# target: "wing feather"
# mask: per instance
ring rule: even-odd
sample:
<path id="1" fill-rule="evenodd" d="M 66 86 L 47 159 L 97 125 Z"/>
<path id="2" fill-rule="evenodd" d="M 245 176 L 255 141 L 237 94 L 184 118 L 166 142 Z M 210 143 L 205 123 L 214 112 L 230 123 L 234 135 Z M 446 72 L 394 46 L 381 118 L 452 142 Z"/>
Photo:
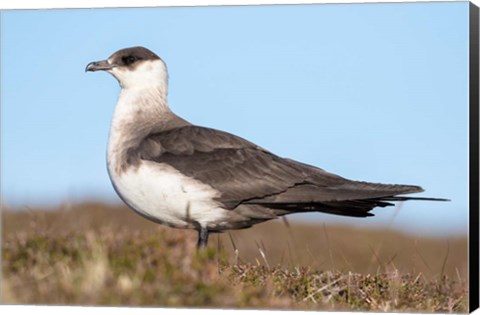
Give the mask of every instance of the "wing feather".
<path id="1" fill-rule="evenodd" d="M 367 216 L 369 210 L 376 206 L 385 206 L 391 204 L 381 201 L 381 197 L 392 197 L 396 195 L 423 191 L 417 186 L 376 184 L 363 182 L 352 181 L 310 165 L 279 157 L 260 147 L 246 140 L 231 134 L 213 129 L 196 126 L 186 126 L 151 135 L 144 139 L 136 151 L 141 159 L 163 163 L 167 163 L 185 175 L 206 183 L 222 193 L 218 199 L 226 208 L 233 209 L 239 205 L 256 204 L 281 210 L 296 211 L 322 211 L 337 214 L 356 216 Z"/>

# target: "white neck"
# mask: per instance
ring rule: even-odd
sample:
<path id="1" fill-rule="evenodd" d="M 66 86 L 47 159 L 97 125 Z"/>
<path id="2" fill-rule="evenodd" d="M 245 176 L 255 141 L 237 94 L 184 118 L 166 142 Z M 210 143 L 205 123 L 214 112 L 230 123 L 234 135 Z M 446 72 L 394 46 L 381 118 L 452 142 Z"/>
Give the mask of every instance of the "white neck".
<path id="1" fill-rule="evenodd" d="M 160 59 L 154 60 L 142 61 L 132 69 L 124 67 L 116 67 L 109 71 L 118 81 L 122 87 L 114 113 L 112 122 L 111 137 L 117 134 L 122 134 L 124 139 L 143 136 L 150 131 L 156 124 L 160 124 L 168 117 L 171 112 L 167 104 L 168 78 L 168 74 L 165 63 Z"/>
<path id="2" fill-rule="evenodd" d="M 169 117 L 171 112 L 167 104 L 162 90 L 154 88 L 143 89 L 135 88 L 122 88 L 113 115 L 110 133 L 110 138 L 121 137 L 124 141 L 145 136 L 154 129 L 156 125 L 161 125 L 163 121 Z"/>
<path id="3" fill-rule="evenodd" d="M 133 70 L 125 67 L 116 67 L 108 71 L 118 80 L 118 81 L 123 90 L 145 90 L 143 91 L 155 90 L 158 92 L 158 96 L 165 102 L 166 102 L 168 91 L 168 72 L 165 63 L 160 59 L 155 60 L 141 61 Z"/>
<path id="4" fill-rule="evenodd" d="M 138 147 L 142 140 L 150 134 L 191 124 L 176 115 L 169 108 L 165 98 L 165 93 L 163 89 L 158 87 L 153 86 L 147 87 L 131 86 L 122 88 L 113 115 L 109 137 L 108 150 L 108 159 L 109 169 L 118 167 L 122 168 L 128 162 L 126 158 L 128 150 L 134 148 Z"/>

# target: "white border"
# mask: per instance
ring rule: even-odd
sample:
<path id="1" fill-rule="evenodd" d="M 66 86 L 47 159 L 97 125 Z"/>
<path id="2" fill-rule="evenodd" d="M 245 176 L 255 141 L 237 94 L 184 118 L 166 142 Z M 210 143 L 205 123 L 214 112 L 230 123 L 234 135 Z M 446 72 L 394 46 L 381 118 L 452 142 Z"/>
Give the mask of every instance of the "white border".
<path id="1" fill-rule="evenodd" d="M 260 5 L 283 4 L 303 4 L 326 3 L 374 3 L 405 2 L 465 2 L 465 0 L 409 0 L 405 1 L 397 0 L 328 0 L 321 1 L 315 0 L 135 0 L 85 0 L 81 1 L 77 0 L 66 1 L 52 0 L 0 0 L 0 9 L 48 9 L 71 8 L 96 8 L 141 7 L 151 7 L 174 6 L 178 7 L 187 6 L 207 6 L 230 5 Z M 480 0 L 472 0 L 473 3 L 479 5 Z"/>
<path id="2" fill-rule="evenodd" d="M 465 2 L 465 0 L 408 0 L 404 1 L 398 0 L 328 0 L 321 1 L 315 0 L 306 1 L 292 0 L 250 0 L 246 1 L 238 0 L 113 0 L 39 0 L 0 0 L 0 10 L 27 9 L 50 9 L 73 8 L 117 8 L 140 7 L 162 7 L 173 6 L 177 7 L 200 6 L 239 5 L 261 5 L 284 4 L 311 4 L 334 3 L 375 3 L 420 2 Z M 139 310 L 142 315 L 147 314 L 181 314 L 185 313 L 199 315 L 238 314 L 299 315 L 304 315 L 306 312 L 296 311 L 290 311 L 286 313 L 282 311 L 237 310 L 187 309 L 112 307 L 88 307 L 56 306 L 40 306 L 0 305 L 1 313 L 12 314 L 19 312 L 54 315 L 59 314 L 81 315 L 90 314 L 113 314 L 117 315 L 130 314 L 138 314 Z M 336 315 L 353 314 L 346 312 L 332 312 Z M 480 0 L 470 0 L 470 1 L 480 7 Z M 371 312 L 367 313 L 356 312 L 355 314 L 384 314 Z M 480 315 L 480 310 L 473 312 Z M 315 312 L 317 313 L 328 314 L 328 312 Z"/>
<path id="3" fill-rule="evenodd" d="M 1 309 L 3 314 L 15 314 L 15 312 L 25 312 L 25 314 L 31 314 L 66 315 L 64 314 L 73 315 L 105 314 L 112 315 L 160 315 L 171 314 L 178 315 L 182 314 L 195 315 L 275 315 L 306 315 L 305 311 L 288 311 L 288 312 L 276 310 L 272 311 L 268 310 L 242 310 L 208 309 L 182 309 L 145 307 L 141 308 L 123 307 L 114 307 L 74 306 L 2 306 Z M 352 313 L 346 312 L 335 312 L 334 315 L 352 315 Z M 366 315 L 385 315 L 382 313 L 364 313 Z M 354 313 L 360 315 L 362 313 Z M 322 312 L 315 312 L 318 314 Z"/>

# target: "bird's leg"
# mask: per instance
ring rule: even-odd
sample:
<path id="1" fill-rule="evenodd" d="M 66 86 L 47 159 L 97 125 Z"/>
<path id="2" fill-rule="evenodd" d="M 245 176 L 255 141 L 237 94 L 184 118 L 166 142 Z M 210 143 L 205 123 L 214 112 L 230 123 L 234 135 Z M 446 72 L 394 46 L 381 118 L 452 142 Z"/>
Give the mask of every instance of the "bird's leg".
<path id="1" fill-rule="evenodd" d="M 199 230 L 198 231 L 198 238 L 197 249 L 204 248 L 207 246 L 208 240 L 208 229 L 205 227 L 200 226 Z"/>

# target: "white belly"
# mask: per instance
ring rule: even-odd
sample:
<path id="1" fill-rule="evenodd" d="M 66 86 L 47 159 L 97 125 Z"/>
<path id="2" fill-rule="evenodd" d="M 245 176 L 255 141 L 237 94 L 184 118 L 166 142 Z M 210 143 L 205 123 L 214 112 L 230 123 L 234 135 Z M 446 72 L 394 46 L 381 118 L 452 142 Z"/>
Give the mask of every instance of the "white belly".
<path id="1" fill-rule="evenodd" d="M 114 165 L 109 164 L 109 174 L 116 191 L 125 202 L 136 211 L 150 219 L 161 223 L 180 228 L 193 228 L 192 221 L 205 227 L 222 222 L 227 216 L 227 210 L 222 209 L 218 203 L 212 200 L 220 194 L 210 186 L 183 175 L 175 169 L 166 164 L 141 160 L 139 167 L 132 167 L 119 174 L 115 171 Z"/>

